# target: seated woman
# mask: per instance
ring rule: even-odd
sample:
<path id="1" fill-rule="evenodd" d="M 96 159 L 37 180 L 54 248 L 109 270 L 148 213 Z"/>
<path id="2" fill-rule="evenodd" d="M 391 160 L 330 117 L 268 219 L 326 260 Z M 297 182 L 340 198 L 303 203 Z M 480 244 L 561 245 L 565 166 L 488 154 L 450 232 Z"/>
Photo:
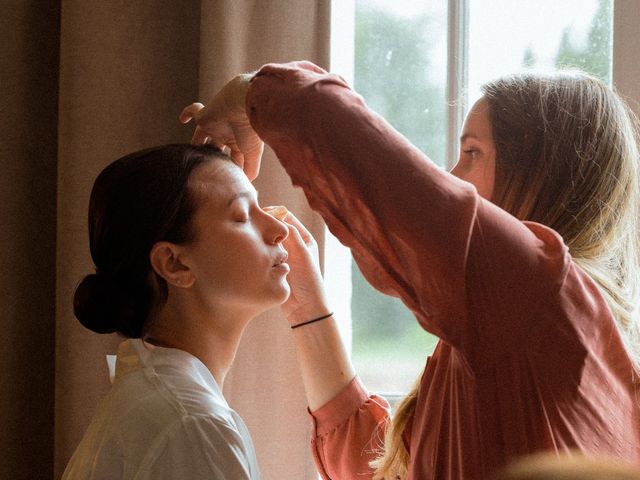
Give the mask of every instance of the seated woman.
<path id="1" fill-rule="evenodd" d="M 63 478 L 210 479 L 257 479 L 259 472 L 249 431 L 239 415 L 229 407 L 222 394 L 223 382 L 233 360 L 243 331 L 250 320 L 266 310 L 285 302 L 289 296 L 287 253 L 282 243 L 289 237 L 294 242 L 300 237 L 292 234 L 282 218 L 297 222 L 284 208 L 262 209 L 258 204 L 256 191 L 240 168 L 213 146 L 167 145 L 130 154 L 109 165 L 98 177 L 92 191 L 89 209 L 90 249 L 97 273 L 86 276 L 75 292 L 74 313 L 84 326 L 98 333 L 117 332 L 128 338 L 118 349 L 115 380 L 66 469 Z"/>

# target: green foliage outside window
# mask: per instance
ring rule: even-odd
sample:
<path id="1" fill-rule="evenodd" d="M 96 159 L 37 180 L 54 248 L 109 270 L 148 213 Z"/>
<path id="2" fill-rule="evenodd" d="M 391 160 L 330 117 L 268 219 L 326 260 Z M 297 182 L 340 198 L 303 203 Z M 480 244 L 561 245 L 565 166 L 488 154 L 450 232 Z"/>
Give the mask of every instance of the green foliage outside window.
<path id="1" fill-rule="evenodd" d="M 431 19 L 424 15 L 411 19 L 401 18 L 358 1 L 356 5 L 355 90 L 363 96 L 369 107 L 384 117 L 392 125 L 438 164 L 444 165 L 446 130 L 444 85 L 434 83 L 430 78 L 431 63 L 429 59 L 432 54 L 430 46 L 434 43 L 429 35 Z M 413 315 L 399 300 L 379 294 L 365 281 L 354 262 L 352 266 L 353 289 L 352 306 L 353 334 L 358 339 L 354 344 L 353 353 L 357 364 L 369 366 L 375 364 L 374 358 L 393 356 L 395 360 L 418 358 L 428 355 L 437 340 L 419 327 Z"/>
<path id="2" fill-rule="evenodd" d="M 588 31 L 585 44 L 577 46 L 572 39 L 572 29 L 568 26 L 563 32 L 555 59 L 555 68 L 560 69 L 577 69 L 593 75 L 608 83 L 611 83 L 612 19 L 612 0 L 599 0 L 598 7 Z M 523 60 L 523 66 L 535 68 L 535 57 L 530 47 L 525 53 Z"/>

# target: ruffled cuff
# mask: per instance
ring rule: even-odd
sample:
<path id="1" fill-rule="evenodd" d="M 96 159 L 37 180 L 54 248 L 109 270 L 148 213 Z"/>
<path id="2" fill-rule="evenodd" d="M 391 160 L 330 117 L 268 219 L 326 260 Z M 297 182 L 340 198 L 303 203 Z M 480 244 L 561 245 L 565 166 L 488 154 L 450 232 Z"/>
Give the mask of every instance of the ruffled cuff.
<path id="1" fill-rule="evenodd" d="M 357 375 L 353 379 L 344 389 L 328 402 L 313 412 L 309 411 L 315 425 L 316 435 L 320 436 L 326 434 L 335 429 L 346 421 L 370 399 L 370 395 Z M 376 396 L 376 399 L 380 398 Z"/>

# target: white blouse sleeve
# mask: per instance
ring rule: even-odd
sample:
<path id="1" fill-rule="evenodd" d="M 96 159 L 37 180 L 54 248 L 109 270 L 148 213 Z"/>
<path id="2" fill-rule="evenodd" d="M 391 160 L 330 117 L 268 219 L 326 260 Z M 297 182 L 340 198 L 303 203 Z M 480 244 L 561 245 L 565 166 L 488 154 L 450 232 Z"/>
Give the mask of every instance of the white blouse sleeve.
<path id="1" fill-rule="evenodd" d="M 260 478 L 255 466 L 255 456 L 252 445 L 245 440 L 233 426 L 212 416 L 199 416 L 191 415 L 185 417 L 160 439 L 157 446 L 152 447 L 149 461 L 144 464 L 136 478 L 166 480 L 172 479 L 243 480 L 254 480 Z"/>

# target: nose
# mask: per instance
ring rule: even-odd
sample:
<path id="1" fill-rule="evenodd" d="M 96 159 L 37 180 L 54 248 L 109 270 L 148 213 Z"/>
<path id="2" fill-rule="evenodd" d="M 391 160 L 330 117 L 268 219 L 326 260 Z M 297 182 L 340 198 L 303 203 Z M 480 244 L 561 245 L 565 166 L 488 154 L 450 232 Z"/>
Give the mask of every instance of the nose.
<path id="1" fill-rule="evenodd" d="M 450 169 L 450 171 L 448 172 L 457 177 L 459 177 L 459 170 L 460 160 L 458 160 L 454 166 Z"/>
<path id="2" fill-rule="evenodd" d="M 289 233 L 289 228 L 284 222 L 279 220 L 273 216 L 265 212 L 264 215 L 266 218 L 265 239 L 267 243 L 276 245 L 284 241 L 287 237 Z"/>

